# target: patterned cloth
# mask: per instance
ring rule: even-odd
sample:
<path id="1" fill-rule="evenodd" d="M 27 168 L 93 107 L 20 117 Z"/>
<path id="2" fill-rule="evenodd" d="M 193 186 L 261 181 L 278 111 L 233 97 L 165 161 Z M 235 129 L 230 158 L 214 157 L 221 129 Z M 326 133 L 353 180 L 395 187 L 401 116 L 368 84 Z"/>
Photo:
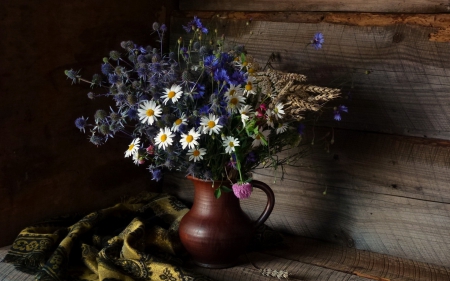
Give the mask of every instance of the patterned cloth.
<path id="1" fill-rule="evenodd" d="M 146 193 L 108 208 L 95 212 L 83 217 L 73 216 L 50 220 L 24 229 L 18 236 L 3 261 L 14 264 L 18 270 L 33 274 L 37 280 L 100 280 L 104 281 L 117 280 L 151 280 L 184 281 L 211 280 L 210 278 L 185 270 L 182 265 L 184 253 L 178 237 L 178 226 L 181 219 L 188 210 L 185 205 L 174 197 L 166 194 Z"/>

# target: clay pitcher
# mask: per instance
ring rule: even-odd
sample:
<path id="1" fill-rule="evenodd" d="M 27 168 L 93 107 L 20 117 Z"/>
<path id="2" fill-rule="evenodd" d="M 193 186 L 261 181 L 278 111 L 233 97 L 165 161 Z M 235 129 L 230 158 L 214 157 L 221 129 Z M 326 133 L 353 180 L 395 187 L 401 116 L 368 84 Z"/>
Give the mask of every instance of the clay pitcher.
<path id="1" fill-rule="evenodd" d="M 188 177 L 194 184 L 195 192 L 193 205 L 189 212 L 182 218 L 179 228 L 179 235 L 182 243 L 197 265 L 210 268 L 225 268 L 233 266 L 237 261 L 239 256 L 244 253 L 257 227 L 265 222 L 271 213 L 273 209 L 275 201 L 273 192 L 269 186 L 260 181 L 254 180 L 251 183 L 254 188 L 258 188 L 264 191 L 269 199 L 263 212 L 255 222 L 251 221 L 247 215 L 241 209 L 239 199 L 235 196 L 233 192 L 223 192 L 218 200 L 214 195 L 214 190 L 222 184 L 231 188 L 229 181 L 217 182 L 207 181 L 188 176 Z"/>

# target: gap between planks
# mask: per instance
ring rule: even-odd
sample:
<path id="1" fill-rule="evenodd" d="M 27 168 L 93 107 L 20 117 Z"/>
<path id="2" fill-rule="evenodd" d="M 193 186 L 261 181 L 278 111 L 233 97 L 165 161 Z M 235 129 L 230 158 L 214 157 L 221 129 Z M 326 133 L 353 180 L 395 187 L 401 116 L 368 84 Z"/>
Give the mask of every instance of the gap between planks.
<path id="1" fill-rule="evenodd" d="M 428 35 L 430 41 L 441 42 L 450 42 L 450 14 L 408 14 L 386 13 L 362 13 L 356 12 L 352 13 L 344 12 L 261 12 L 239 11 L 174 11 L 173 16 L 190 18 L 196 16 L 202 19 L 210 19 L 216 17 L 223 19 L 279 22 L 298 23 L 327 23 L 358 26 L 385 26 L 403 24 L 425 27 L 432 27 L 437 29 Z"/>

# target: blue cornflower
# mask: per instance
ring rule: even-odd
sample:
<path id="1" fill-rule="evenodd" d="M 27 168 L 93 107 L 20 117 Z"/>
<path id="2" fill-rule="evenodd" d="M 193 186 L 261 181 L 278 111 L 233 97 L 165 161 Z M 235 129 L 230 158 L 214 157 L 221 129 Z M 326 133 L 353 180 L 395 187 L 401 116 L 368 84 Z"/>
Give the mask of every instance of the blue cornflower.
<path id="1" fill-rule="evenodd" d="M 341 119 L 341 114 L 342 112 L 346 112 L 346 113 L 348 112 L 348 108 L 346 106 L 342 105 L 339 106 L 334 108 L 334 118 L 336 121 L 340 121 Z"/>
<path id="2" fill-rule="evenodd" d="M 230 83 L 234 85 L 239 85 L 244 84 L 247 80 L 246 75 L 245 77 L 245 72 L 240 71 L 236 71 L 231 75 L 230 79 Z"/>
<path id="3" fill-rule="evenodd" d="M 106 76 L 110 75 L 109 74 L 114 72 L 114 70 L 113 66 L 110 65 L 112 64 L 107 63 L 103 63 L 105 64 L 102 64 L 101 68 L 101 72 Z"/>
<path id="4" fill-rule="evenodd" d="M 233 57 L 231 56 L 227 53 L 221 53 L 220 58 L 220 67 L 224 67 L 233 60 Z"/>
<path id="5" fill-rule="evenodd" d="M 160 27 L 160 31 L 165 32 L 167 31 L 167 26 L 164 24 L 163 23 Z"/>
<path id="6" fill-rule="evenodd" d="M 198 109 L 199 114 L 205 115 L 203 114 L 208 114 L 210 109 L 209 105 L 204 105 Z"/>
<path id="7" fill-rule="evenodd" d="M 79 129 L 80 129 L 81 132 L 82 130 L 84 134 L 85 132 L 85 127 L 87 126 L 87 122 L 86 122 L 88 118 L 80 117 L 75 120 L 75 126 Z"/>
<path id="8" fill-rule="evenodd" d="M 322 48 L 322 44 L 324 43 L 324 37 L 322 33 L 321 32 L 317 32 L 319 33 L 316 33 L 311 41 L 312 46 L 317 50 Z"/>
<path id="9" fill-rule="evenodd" d="M 203 33 L 207 34 L 209 30 L 204 27 L 203 26 L 200 20 L 200 19 L 197 18 L 197 16 L 194 16 L 194 19 L 191 21 L 185 26 L 183 24 L 183 30 L 184 28 L 186 32 L 190 33 L 190 31 L 198 29 Z"/>
<path id="10" fill-rule="evenodd" d="M 200 84 L 197 84 L 192 96 L 193 96 L 194 99 L 199 99 L 203 97 L 205 93 L 205 86 Z"/>
<path id="11" fill-rule="evenodd" d="M 213 73 L 217 68 L 219 63 L 217 59 L 214 55 L 209 55 L 204 58 L 204 63 L 205 69 L 206 69 L 208 73 Z"/>
<path id="12" fill-rule="evenodd" d="M 152 174 L 152 180 L 158 181 L 162 179 L 162 171 L 159 169 L 151 169 L 150 171 Z"/>
<path id="13" fill-rule="evenodd" d="M 214 80 L 220 82 L 225 82 L 229 83 L 230 81 L 230 79 L 226 70 L 222 68 L 218 69 L 214 72 Z"/>
<path id="14" fill-rule="evenodd" d="M 185 59 L 189 58 L 188 49 L 185 47 L 181 47 L 179 51 L 179 52 Z"/>

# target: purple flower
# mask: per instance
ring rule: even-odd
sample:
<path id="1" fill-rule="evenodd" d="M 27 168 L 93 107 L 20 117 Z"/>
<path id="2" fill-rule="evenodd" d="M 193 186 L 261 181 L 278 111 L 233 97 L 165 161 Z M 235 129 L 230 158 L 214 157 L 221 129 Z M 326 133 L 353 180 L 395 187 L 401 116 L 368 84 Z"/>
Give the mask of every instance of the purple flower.
<path id="1" fill-rule="evenodd" d="M 226 70 L 224 69 L 217 69 L 214 73 L 214 80 L 218 81 L 219 82 L 225 82 L 229 83 L 229 79 L 230 80 Z"/>
<path id="2" fill-rule="evenodd" d="M 153 169 L 149 171 L 152 173 L 152 180 L 158 181 L 161 180 L 162 176 L 162 171 L 159 169 Z"/>
<path id="3" fill-rule="evenodd" d="M 198 29 L 203 33 L 208 33 L 208 29 L 207 29 L 204 27 L 203 26 L 200 20 L 200 19 L 197 18 L 197 16 L 194 16 L 194 19 L 191 21 L 185 26 L 183 24 L 183 28 L 186 32 L 190 33 L 193 30 Z"/>
<path id="4" fill-rule="evenodd" d="M 252 192 L 252 185 L 249 183 L 236 183 L 231 186 L 236 197 L 240 199 L 244 199 L 249 198 Z"/>
<path id="5" fill-rule="evenodd" d="M 213 55 L 208 55 L 210 56 L 205 57 L 204 61 L 204 65 L 207 71 L 210 73 L 214 72 L 217 68 L 218 64 L 218 62 L 217 58 Z"/>
<path id="6" fill-rule="evenodd" d="M 108 63 L 103 63 L 101 67 L 101 71 L 105 76 L 109 75 L 109 74 L 114 72 L 114 68 Z"/>
<path id="7" fill-rule="evenodd" d="M 317 32 L 319 33 L 316 33 L 311 41 L 312 46 L 317 50 L 322 48 L 322 44 L 324 43 L 324 37 L 322 33 L 321 32 Z"/>
<path id="8" fill-rule="evenodd" d="M 113 73 L 112 74 L 108 74 L 108 80 L 110 84 L 114 84 L 118 82 L 119 80 L 119 76 Z"/>
<path id="9" fill-rule="evenodd" d="M 87 124 L 87 122 L 86 124 L 87 118 L 85 119 L 84 117 L 80 117 L 75 120 L 75 126 L 81 131 L 85 132 L 85 128 Z"/>
<path id="10" fill-rule="evenodd" d="M 348 108 L 346 106 L 342 105 L 339 106 L 335 108 L 334 109 L 334 118 L 336 121 L 340 121 L 341 119 L 341 114 L 342 112 L 346 112 L 346 113 L 348 112 Z"/>
<path id="11" fill-rule="evenodd" d="M 231 75 L 230 79 L 230 83 L 234 85 L 244 84 L 246 81 L 245 72 L 240 71 L 236 71 Z"/>

